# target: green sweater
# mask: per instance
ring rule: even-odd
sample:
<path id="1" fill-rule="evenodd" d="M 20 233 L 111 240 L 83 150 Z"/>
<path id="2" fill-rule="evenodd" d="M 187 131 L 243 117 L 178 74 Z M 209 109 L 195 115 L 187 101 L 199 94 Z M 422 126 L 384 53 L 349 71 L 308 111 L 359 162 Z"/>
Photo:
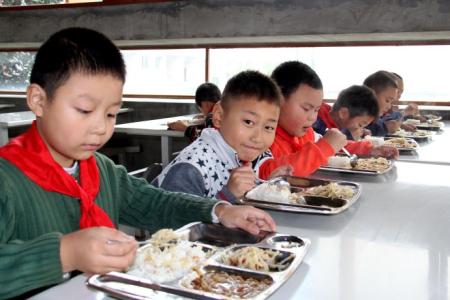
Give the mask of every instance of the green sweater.
<path id="1" fill-rule="evenodd" d="M 34 289 L 62 282 L 62 273 L 60 257 L 60 237 L 64 234 L 79 230 L 80 210 L 79 200 L 58 193 L 45 191 L 27 178 L 21 171 L 4 159 L 0 160 L 0 299 L 12 297 Z M 96 153 L 95 155 L 101 176 L 100 190 L 95 202 L 109 215 L 116 226 L 120 223 L 153 231 L 162 228 L 176 228 L 194 221 L 211 221 L 211 211 L 216 201 L 180 193 L 167 192 L 149 185 L 145 180 L 129 176 L 124 168 L 116 165 L 103 155 Z"/>

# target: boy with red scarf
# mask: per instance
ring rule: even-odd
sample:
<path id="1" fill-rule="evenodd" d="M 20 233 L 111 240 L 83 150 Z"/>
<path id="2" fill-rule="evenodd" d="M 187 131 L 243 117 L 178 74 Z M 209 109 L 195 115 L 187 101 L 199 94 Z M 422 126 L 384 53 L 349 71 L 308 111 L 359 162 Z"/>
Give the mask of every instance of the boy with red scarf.
<path id="1" fill-rule="evenodd" d="M 322 103 L 321 107 L 318 113 L 318 117 L 316 121 L 313 125 L 313 129 L 320 134 L 325 134 L 328 129 L 337 128 L 346 134 L 348 140 L 346 148 L 349 152 L 360 155 L 391 157 L 398 155 L 398 151 L 395 147 L 387 145 L 373 146 L 371 141 L 367 140 L 357 141 L 351 141 L 360 139 L 364 131 L 365 127 L 378 117 L 379 111 L 377 99 L 375 94 L 369 87 L 354 85 L 340 92 L 336 101 L 332 107 L 326 103 Z"/>
<path id="2" fill-rule="evenodd" d="M 69 28 L 52 35 L 37 52 L 27 91 L 27 103 L 36 116 L 36 120 L 28 131 L 0 149 L 0 298 L 11 298 L 33 290 L 62 282 L 71 272 L 76 270 L 88 273 L 101 273 L 124 270 L 132 263 L 137 246 L 135 239 L 115 229 L 119 223 L 154 230 L 165 227 L 177 227 L 193 221 L 219 222 L 229 227 L 239 227 L 256 234 L 261 229 L 275 231 L 275 225 L 269 214 L 251 207 L 237 207 L 212 200 L 179 193 L 170 193 L 149 185 L 145 180 L 129 176 L 124 168 L 113 164 L 111 160 L 96 152 L 113 134 L 116 116 L 121 105 L 122 91 L 125 78 L 125 65 L 120 52 L 109 39 L 97 32 L 88 29 Z"/>

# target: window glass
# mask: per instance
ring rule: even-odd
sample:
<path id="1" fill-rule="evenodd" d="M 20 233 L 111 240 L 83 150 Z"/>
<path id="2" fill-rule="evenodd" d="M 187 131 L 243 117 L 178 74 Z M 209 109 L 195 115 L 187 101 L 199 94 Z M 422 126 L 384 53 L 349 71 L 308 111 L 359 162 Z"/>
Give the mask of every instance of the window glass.
<path id="1" fill-rule="evenodd" d="M 0 52 L 0 90 L 20 91 L 24 91 L 29 81 L 29 77 L 33 63 L 35 54 L 34 52 Z"/>
<path id="2" fill-rule="evenodd" d="M 126 62 L 127 72 L 127 78 L 123 93 L 130 94 L 153 94 L 176 95 L 193 95 L 198 85 L 204 82 L 205 78 L 205 49 L 172 49 L 168 50 L 126 50 L 122 51 Z"/>
<path id="3" fill-rule="evenodd" d="M 256 48 L 214 49 L 210 50 L 210 80 L 223 88 L 228 78 L 241 70 L 256 69 L 269 75 L 278 64 L 290 60 L 299 60 L 311 66 L 319 75 L 323 81 L 325 98 L 330 99 L 335 99 L 341 90 L 353 84 L 361 84 L 367 76 L 378 70 L 385 70 L 397 73 L 404 78 L 405 90 L 401 100 L 434 101 L 450 101 L 450 91 L 447 87 L 446 81 L 450 74 L 450 60 L 447 56 L 450 50 L 450 46 L 377 46 L 355 47 L 321 47 L 299 48 Z"/>

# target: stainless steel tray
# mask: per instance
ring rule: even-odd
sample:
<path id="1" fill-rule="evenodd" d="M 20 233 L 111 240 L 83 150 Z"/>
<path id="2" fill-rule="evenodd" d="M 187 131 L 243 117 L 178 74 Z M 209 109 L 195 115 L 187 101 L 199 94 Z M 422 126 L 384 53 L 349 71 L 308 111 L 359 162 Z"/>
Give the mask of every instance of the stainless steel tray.
<path id="1" fill-rule="evenodd" d="M 163 284 L 157 284 L 145 279 L 123 273 L 113 272 L 103 275 L 93 275 L 86 280 L 86 286 L 98 290 L 119 299 L 178 299 L 182 297 L 197 299 L 265 299 L 281 286 L 296 270 L 305 256 L 310 245 L 310 241 L 297 236 L 270 232 L 263 232 L 256 236 L 238 229 L 229 229 L 217 224 L 191 223 L 175 231 L 187 236 L 189 240 L 198 244 L 203 244 L 208 247 L 220 245 L 216 253 L 195 271 L 179 279 Z M 190 280 L 199 274 L 220 271 L 238 275 L 246 278 L 265 279 L 270 282 L 270 286 L 253 297 L 248 298 L 230 297 L 214 293 L 197 290 L 188 287 Z M 252 246 L 276 250 L 285 255 L 289 254 L 290 261 L 286 269 L 279 271 L 255 271 L 224 264 L 220 259 L 223 255 L 227 255 L 231 251 L 243 246 Z M 207 243 L 214 239 L 214 243 Z"/>
<path id="2" fill-rule="evenodd" d="M 442 129 L 444 127 L 444 123 L 442 122 L 438 122 L 437 124 L 433 123 L 422 123 L 415 125 L 417 129 L 428 130 L 434 131 L 438 131 Z"/>
<path id="3" fill-rule="evenodd" d="M 414 132 L 410 132 L 406 131 L 403 133 L 398 133 L 388 134 L 387 137 L 401 137 L 413 139 L 418 142 L 424 142 L 430 140 L 435 133 L 434 131 L 423 130 L 421 130 L 421 132 L 425 131 L 423 135 L 418 135 L 418 134 Z"/>
<path id="4" fill-rule="evenodd" d="M 358 174 L 371 175 L 379 175 L 384 174 L 388 172 L 392 169 L 394 165 L 394 161 L 392 160 L 388 160 L 389 164 L 388 168 L 387 168 L 383 170 L 366 170 L 360 169 L 346 168 L 342 168 L 327 166 L 321 166 L 318 170 L 325 171 L 335 172 L 346 173 Z"/>
<path id="5" fill-rule="evenodd" d="M 353 197 L 349 199 L 332 198 L 317 196 L 304 196 L 306 204 L 300 204 L 271 201 L 262 200 L 249 196 L 252 192 L 250 191 L 245 194 L 243 198 L 236 200 L 240 204 L 246 204 L 261 208 L 297 213 L 321 214 L 328 215 L 338 214 L 352 206 L 359 198 L 361 194 L 362 188 L 360 184 L 353 182 L 316 179 L 301 177 L 288 176 L 283 178 L 291 184 L 291 192 L 295 192 L 299 189 L 303 189 L 326 184 L 334 182 L 343 185 L 351 187 L 354 191 Z"/>
<path id="6" fill-rule="evenodd" d="M 420 148 L 420 147 L 419 143 L 415 140 L 411 138 L 399 137 L 385 137 L 384 140 L 386 141 L 392 139 L 399 138 L 403 138 L 407 140 L 407 141 L 413 145 L 415 146 L 411 147 L 396 147 L 397 149 L 398 150 L 402 152 L 411 151 L 415 151 Z"/>

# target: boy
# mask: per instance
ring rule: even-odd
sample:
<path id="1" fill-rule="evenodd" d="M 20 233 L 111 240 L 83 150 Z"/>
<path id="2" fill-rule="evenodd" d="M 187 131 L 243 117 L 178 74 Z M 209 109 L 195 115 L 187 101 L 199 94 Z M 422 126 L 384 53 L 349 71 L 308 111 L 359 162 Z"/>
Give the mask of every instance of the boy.
<path id="1" fill-rule="evenodd" d="M 230 227 L 240 227 L 256 233 L 262 228 L 275 229 L 274 221 L 265 213 L 250 207 L 238 208 L 212 200 L 181 194 L 169 193 L 151 186 L 143 180 L 128 175 L 124 168 L 113 164 L 111 160 L 96 152 L 112 135 L 117 114 L 121 105 L 122 91 L 125 78 L 125 65 L 119 50 L 104 35 L 88 29 L 70 28 L 54 34 L 38 50 L 27 90 L 27 103 L 36 116 L 36 121 L 27 132 L 0 149 L 0 298 L 9 298 L 39 288 L 60 283 L 75 270 L 88 273 L 102 273 L 125 270 L 133 261 L 137 245 L 135 239 L 115 229 L 118 223 L 154 230 L 164 227 L 177 227 L 192 221 L 219 221 Z"/>
<path id="2" fill-rule="evenodd" d="M 175 130 L 180 131 L 184 131 L 184 134 L 191 142 L 197 139 L 202 129 L 212 127 L 211 113 L 214 106 L 221 98 L 221 93 L 219 89 L 216 85 L 212 83 L 207 82 L 200 85 L 197 89 L 195 95 L 195 102 L 197 106 L 200 110 L 202 114 L 196 117 L 199 124 L 189 125 L 185 120 L 181 120 L 168 124 L 169 128 Z"/>
<path id="3" fill-rule="evenodd" d="M 229 80 L 224 90 L 222 100 L 218 103 L 213 111 L 213 118 L 214 128 L 208 128 L 203 130 L 199 139 L 183 150 L 163 171 L 152 183 L 167 190 L 184 192 L 202 196 L 214 197 L 232 202 L 254 186 L 256 177 L 249 163 L 256 159 L 260 154 L 267 150 L 273 141 L 279 114 L 279 91 L 276 85 L 270 78 L 256 71 L 246 71 L 238 74 Z"/>
<path id="4" fill-rule="evenodd" d="M 307 176 L 314 172 L 322 165 L 327 163 L 329 157 L 333 155 L 343 147 L 347 142 L 345 135 L 335 128 L 328 130 L 323 137 L 315 132 L 311 127 L 316 120 L 318 112 L 321 106 L 323 97 L 323 88 L 321 80 L 314 70 L 305 64 L 298 61 L 289 61 L 281 64 L 274 70 L 271 76 L 279 86 L 282 94 L 280 116 L 274 142 L 270 148 L 271 154 L 258 162 L 260 178 L 265 179 L 276 169 L 283 166 L 290 165 L 293 169 L 293 176 Z"/>
<path id="5" fill-rule="evenodd" d="M 346 133 L 348 141 L 346 147 L 349 152 L 360 155 L 379 156 L 391 156 L 396 154 L 397 148 L 390 146 L 381 146 L 373 147 L 371 141 L 351 141 L 360 139 L 363 133 L 364 127 L 371 123 L 379 114 L 379 110 L 376 96 L 372 90 L 365 86 L 360 86 L 354 85 L 340 92 L 333 107 L 325 103 L 323 103 L 318 113 L 318 118 L 313 127 L 316 132 L 323 135 L 329 128 L 337 128 Z"/>
<path id="6" fill-rule="evenodd" d="M 398 93 L 398 86 L 393 75 L 389 72 L 385 71 L 377 71 L 366 78 L 363 84 L 369 87 L 375 92 L 380 110 L 379 113 L 379 117 L 370 124 L 366 128 L 370 130 L 372 135 L 377 136 L 385 136 L 389 133 L 395 132 L 400 126 L 401 122 L 398 120 L 383 120 L 382 117 L 391 110 L 393 102 L 397 99 Z"/>

